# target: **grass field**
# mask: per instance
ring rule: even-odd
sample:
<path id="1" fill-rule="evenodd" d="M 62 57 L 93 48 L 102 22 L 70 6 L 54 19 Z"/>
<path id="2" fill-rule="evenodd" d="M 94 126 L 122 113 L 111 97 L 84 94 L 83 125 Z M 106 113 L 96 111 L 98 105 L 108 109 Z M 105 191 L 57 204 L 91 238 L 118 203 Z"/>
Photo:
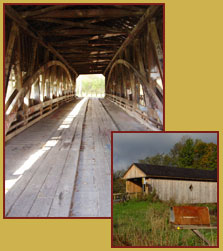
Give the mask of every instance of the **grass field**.
<path id="1" fill-rule="evenodd" d="M 174 205 L 173 201 L 168 203 L 155 200 L 151 197 L 143 200 L 131 200 L 127 202 L 113 204 L 113 246 L 206 246 L 206 243 L 199 238 L 190 230 L 176 230 L 172 228 L 169 222 L 169 208 Z M 213 246 L 217 246 L 217 230 L 200 230 L 201 233 L 211 242 Z M 217 224 L 217 204 L 206 204 L 204 206 L 208 206 L 211 216 L 211 224 Z M 204 205 L 199 204 L 200 207 Z"/>

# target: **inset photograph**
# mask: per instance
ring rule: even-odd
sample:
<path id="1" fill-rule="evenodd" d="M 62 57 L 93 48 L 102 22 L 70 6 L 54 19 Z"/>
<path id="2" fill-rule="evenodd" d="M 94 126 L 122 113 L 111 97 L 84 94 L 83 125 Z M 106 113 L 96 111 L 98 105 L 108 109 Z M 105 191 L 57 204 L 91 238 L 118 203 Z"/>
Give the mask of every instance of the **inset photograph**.
<path id="1" fill-rule="evenodd" d="M 218 247 L 219 243 L 218 238 L 218 162 L 218 132 L 123 132 L 112 132 L 113 139 L 112 150 L 113 174 L 112 189 L 113 193 L 112 224 L 112 247 L 202 247 L 207 246 Z"/>

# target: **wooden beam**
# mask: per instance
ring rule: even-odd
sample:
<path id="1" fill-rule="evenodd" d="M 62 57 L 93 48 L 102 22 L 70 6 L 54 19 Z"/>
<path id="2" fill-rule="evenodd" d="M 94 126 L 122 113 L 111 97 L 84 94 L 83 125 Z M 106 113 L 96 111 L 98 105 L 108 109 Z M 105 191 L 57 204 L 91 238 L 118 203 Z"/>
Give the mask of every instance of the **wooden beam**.
<path id="1" fill-rule="evenodd" d="M 51 44 L 56 47 L 60 47 L 65 48 L 68 46 L 81 46 L 85 45 L 89 47 L 102 46 L 109 46 L 113 48 L 113 47 L 117 47 L 121 45 L 121 43 L 115 42 L 116 43 L 108 42 L 101 42 L 103 41 L 96 43 L 98 42 L 92 42 L 85 40 L 76 41 L 72 40 L 74 41 L 66 40 L 68 41 L 58 42 L 52 42 Z"/>
<path id="2" fill-rule="evenodd" d="M 14 21 L 12 24 L 12 25 L 7 46 L 5 54 L 5 95 L 7 92 L 8 82 L 9 80 L 11 59 L 14 45 L 15 41 L 18 31 L 18 27 Z"/>
<path id="3" fill-rule="evenodd" d="M 81 56 L 74 54 L 68 54 L 64 55 L 65 58 L 70 59 L 74 59 L 76 61 L 80 60 L 82 61 L 88 59 L 93 59 L 91 60 L 100 59 L 106 59 L 111 60 L 111 57 L 113 57 L 106 54 L 101 54 L 103 55 L 96 54 L 92 55 L 88 53 L 86 54 L 85 54 L 82 56 Z"/>
<path id="4" fill-rule="evenodd" d="M 19 13 L 16 12 L 11 6 L 7 5 L 5 5 L 5 11 L 6 15 L 14 21 L 24 30 L 32 37 L 37 40 L 40 44 L 46 48 L 52 53 L 66 65 L 71 71 L 75 73 L 75 75 L 79 75 L 78 74 L 68 63 L 63 57 L 60 53 L 59 53 L 48 43 L 46 43 L 40 34 L 32 28 L 32 30 L 30 29 L 28 24 L 25 20 L 20 17 Z"/>
<path id="5" fill-rule="evenodd" d="M 103 74 L 105 75 L 108 70 L 117 58 L 121 51 L 123 51 L 131 42 L 139 33 L 141 31 L 145 24 L 154 14 L 160 6 L 158 5 L 154 5 L 152 6 L 146 10 L 145 14 L 143 15 L 135 27 L 126 39 L 118 50 L 109 64 L 105 70 Z"/>
<path id="6" fill-rule="evenodd" d="M 15 71 L 16 83 L 16 87 L 19 91 L 21 89 L 23 85 L 22 81 L 23 81 L 21 69 L 21 64 L 20 64 L 22 60 L 21 59 L 21 42 L 20 31 L 18 31 L 17 34 L 17 41 L 15 51 Z"/>
<path id="7" fill-rule="evenodd" d="M 31 61 L 29 65 L 28 71 L 28 75 L 31 75 L 33 73 L 35 65 L 37 50 L 37 48 L 38 44 L 36 40 L 33 40 L 32 43 L 32 49 L 30 57 Z"/>
<path id="8" fill-rule="evenodd" d="M 118 33 L 123 32 L 128 33 L 128 31 L 127 29 L 123 30 L 120 26 L 120 29 L 115 28 L 102 25 L 99 25 L 91 24 L 83 22 L 75 22 L 63 20 L 55 18 L 35 18 L 35 21 L 46 22 L 57 24 L 61 24 L 62 25 L 58 27 L 58 26 L 50 30 L 53 31 L 58 31 L 58 29 L 62 30 L 68 28 L 74 27 L 87 29 L 91 29 L 95 30 L 96 29 L 102 31 L 106 31 Z"/>
<path id="9" fill-rule="evenodd" d="M 126 66 L 127 68 L 132 70 L 136 77 L 138 77 L 145 86 L 149 85 L 148 81 L 135 67 L 128 62 L 122 59 L 118 59 L 112 66 L 109 72 L 108 77 L 108 82 L 111 76 L 112 71 L 117 64 L 122 64 Z M 153 98 L 156 102 L 158 108 L 162 113 L 163 111 L 163 105 L 157 96 L 153 89 L 150 89 L 150 94 L 149 92 L 148 96 L 152 96 Z"/>
<path id="10" fill-rule="evenodd" d="M 93 65 L 97 64 L 97 62 L 89 61 L 85 61 L 81 62 L 75 62 L 71 64 L 76 66 L 77 65 L 90 65 L 95 64 Z M 108 60 L 99 61 L 101 60 L 97 61 L 101 63 L 106 62 L 105 65 L 110 61 Z"/>
<path id="11" fill-rule="evenodd" d="M 38 17 L 42 17 L 59 18 L 92 18 L 90 17 L 98 18 L 96 17 L 103 18 L 115 18 L 128 16 L 140 16 L 145 12 L 141 10 L 137 11 L 133 11 L 112 9 L 108 9 L 102 8 L 104 9 L 85 9 L 65 10 L 61 10 L 53 11 L 46 13 L 45 13 L 38 15 Z"/>
<path id="12" fill-rule="evenodd" d="M 208 239 L 206 238 L 205 237 L 200 231 L 196 229 L 192 229 L 193 232 L 202 240 L 209 246 L 212 246 Z"/>
<path id="13" fill-rule="evenodd" d="M 5 110 L 6 112 L 8 108 L 16 96 L 18 92 L 18 91 L 16 88 L 8 99 L 5 105 Z"/>
<path id="14" fill-rule="evenodd" d="M 71 40 L 64 40 L 56 42 L 51 42 L 52 45 L 56 47 L 64 47 L 78 45 L 88 45 L 88 40 L 86 39 L 73 39 Z"/>
<path id="15" fill-rule="evenodd" d="M 103 35 L 109 34 L 124 35 L 127 33 L 123 31 L 114 31 L 107 29 L 109 30 L 100 30 L 96 28 L 97 29 L 68 29 L 62 30 L 58 29 L 53 31 L 49 30 L 50 31 L 40 31 L 39 33 L 44 36 L 66 36 L 64 37 L 68 36 L 69 37 L 71 36 L 92 35 L 104 34 Z"/>
<path id="16" fill-rule="evenodd" d="M 23 18 L 32 17 L 34 16 L 43 14 L 48 12 L 53 11 L 60 9 L 63 9 L 67 7 L 66 5 L 55 5 L 53 6 L 52 6 L 44 8 L 38 10 L 30 11 L 19 12 L 19 13 Z"/>
<path id="17" fill-rule="evenodd" d="M 161 44 L 159 38 L 157 30 L 155 21 L 154 20 L 150 22 L 149 26 L 152 40 L 155 48 L 155 52 L 157 60 L 158 66 L 162 80 L 163 78 L 163 52 Z"/>
<path id="18" fill-rule="evenodd" d="M 63 53 L 80 52 L 84 52 L 88 53 L 86 52 L 98 51 L 113 50 L 119 48 L 116 46 L 92 46 L 94 47 L 90 46 L 74 46 L 76 47 L 66 48 L 62 48 L 58 49 L 58 51 Z"/>
<path id="19" fill-rule="evenodd" d="M 20 107 L 23 103 L 23 100 L 26 95 L 30 89 L 31 85 L 36 83 L 36 81 L 40 74 L 47 72 L 48 72 L 47 69 L 51 67 L 56 65 L 62 67 L 66 73 L 69 79 L 69 81 L 73 81 L 71 79 L 70 73 L 64 64 L 59 61 L 57 61 L 53 60 L 42 66 L 30 77 L 29 77 L 23 85 L 23 88 L 19 90 L 15 97 L 11 103 L 10 106 L 6 112 L 5 121 L 5 135 L 6 135 L 13 121 L 15 120 L 17 112 Z"/>

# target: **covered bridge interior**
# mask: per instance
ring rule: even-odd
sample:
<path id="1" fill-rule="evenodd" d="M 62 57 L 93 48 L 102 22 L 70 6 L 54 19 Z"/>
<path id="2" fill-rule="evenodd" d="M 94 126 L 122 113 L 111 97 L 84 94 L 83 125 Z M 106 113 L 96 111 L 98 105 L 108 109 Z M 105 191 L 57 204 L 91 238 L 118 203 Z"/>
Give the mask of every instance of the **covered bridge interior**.
<path id="1" fill-rule="evenodd" d="M 35 216 L 40 217 L 59 216 L 99 216 L 110 217 L 110 130 L 161 130 L 163 126 L 163 19 L 163 5 L 32 5 L 4 4 L 4 43 L 5 55 L 4 59 L 5 73 L 4 79 L 5 107 L 5 127 L 4 131 L 6 144 L 5 149 L 5 189 L 6 195 L 5 212 L 6 216 Z M 82 74 L 103 74 L 105 78 L 105 99 L 86 98 L 81 99 L 76 96 L 75 91 L 77 77 Z M 76 209 L 72 208 L 74 204 L 79 205 Z M 41 207 L 43 201 L 45 206 Z"/>

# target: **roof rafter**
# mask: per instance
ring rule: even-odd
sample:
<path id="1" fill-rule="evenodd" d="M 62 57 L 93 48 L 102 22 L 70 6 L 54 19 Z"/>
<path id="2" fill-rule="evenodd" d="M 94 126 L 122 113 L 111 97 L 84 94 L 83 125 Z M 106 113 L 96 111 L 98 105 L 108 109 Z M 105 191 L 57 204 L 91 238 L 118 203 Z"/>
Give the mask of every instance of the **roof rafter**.
<path id="1" fill-rule="evenodd" d="M 73 69 L 60 53 L 57 52 L 49 43 L 45 42 L 43 38 L 38 32 L 33 29 L 32 30 L 29 28 L 29 24 L 22 18 L 20 16 L 18 12 L 14 10 L 11 6 L 7 5 L 5 5 L 5 12 L 7 16 L 13 20 L 24 30 L 31 36 L 35 39 L 43 46 L 46 48 L 63 62 L 75 75 L 79 75 L 78 74 L 74 68 Z"/>
<path id="2" fill-rule="evenodd" d="M 90 18 L 92 17 L 97 18 L 95 17 L 104 18 L 108 18 L 112 17 L 113 18 L 117 17 L 132 16 L 140 16 L 145 12 L 140 10 L 138 11 L 133 11 L 118 9 L 114 9 L 108 8 L 106 9 L 86 9 L 66 10 L 57 10 L 41 14 L 37 15 L 39 17 L 43 17 L 62 18 Z"/>
<path id="3" fill-rule="evenodd" d="M 148 20 L 149 18 L 153 18 L 152 17 L 156 11 L 159 7 L 159 5 L 154 5 L 149 8 L 148 8 L 144 14 L 140 19 L 136 26 L 134 28 L 130 33 L 121 46 L 117 51 L 113 58 L 108 65 L 105 70 L 103 74 L 105 75 L 108 70 L 117 58 L 121 51 L 122 51 L 125 49 L 141 30 L 144 26 L 144 25 Z"/>

